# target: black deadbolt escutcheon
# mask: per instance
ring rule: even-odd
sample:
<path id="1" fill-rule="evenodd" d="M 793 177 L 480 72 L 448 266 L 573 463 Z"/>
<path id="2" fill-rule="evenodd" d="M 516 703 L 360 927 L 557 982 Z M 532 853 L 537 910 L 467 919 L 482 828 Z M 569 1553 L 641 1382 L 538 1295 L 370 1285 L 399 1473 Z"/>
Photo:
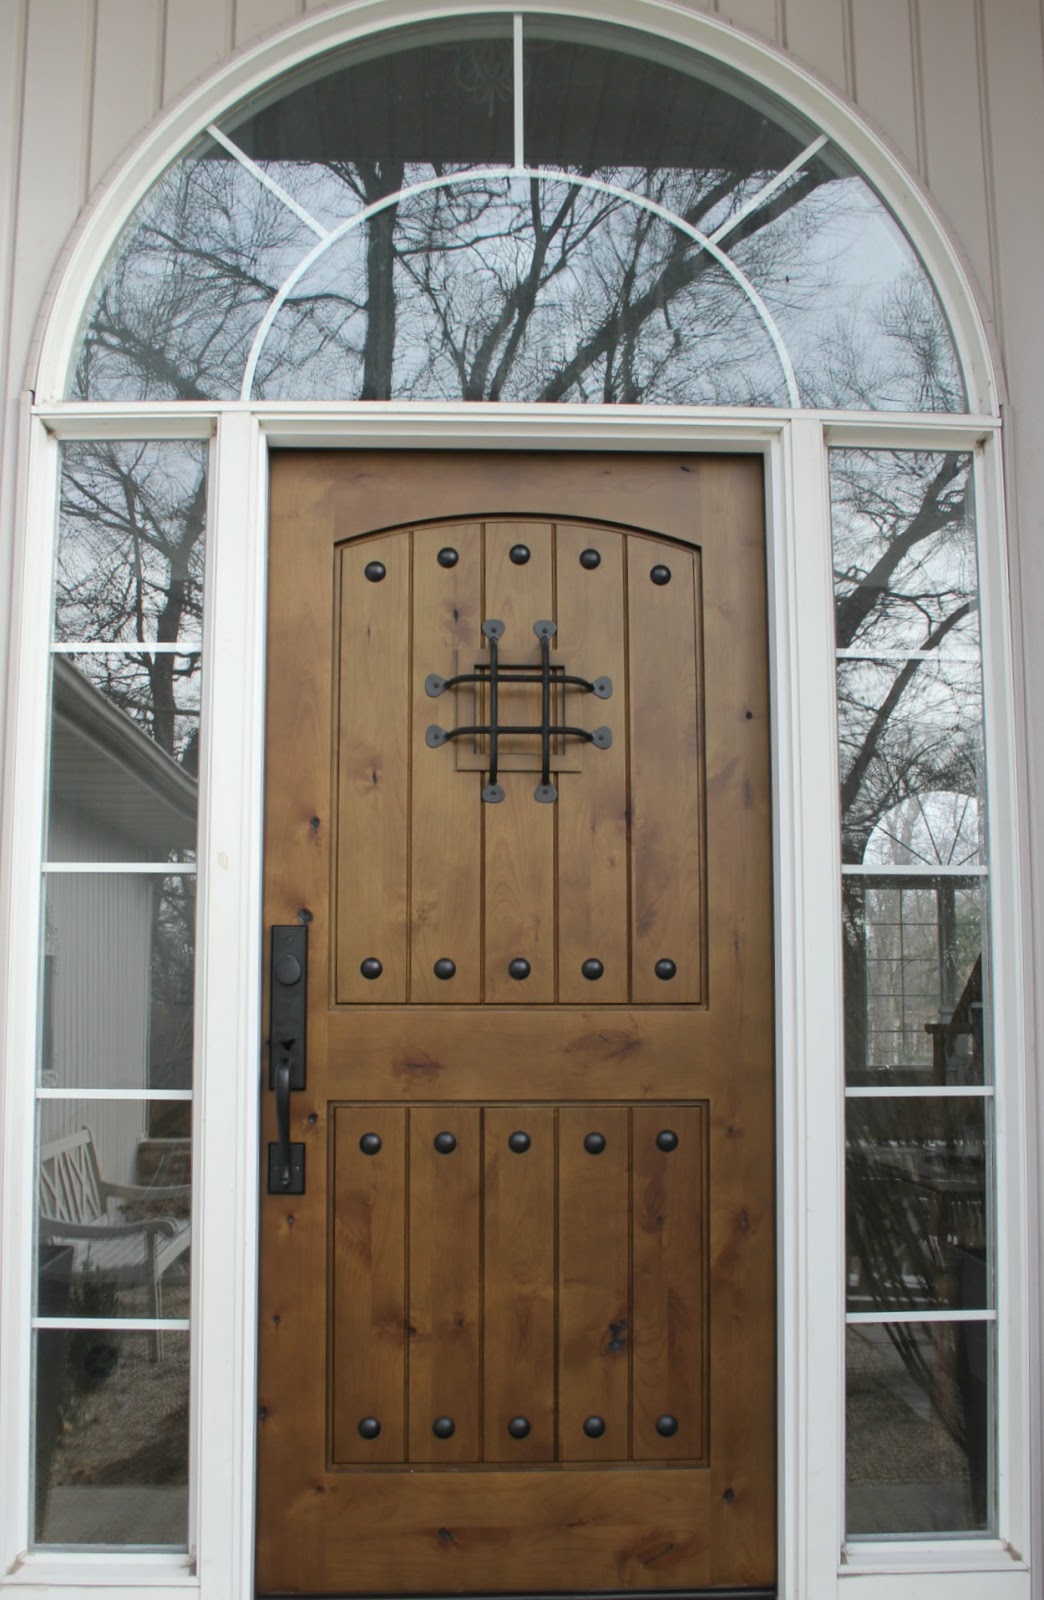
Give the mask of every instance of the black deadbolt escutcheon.
<path id="1" fill-rule="evenodd" d="M 437 1134 L 433 1141 L 435 1150 L 440 1154 L 446 1155 L 453 1152 L 457 1145 L 457 1140 L 451 1132 L 444 1131 Z"/>

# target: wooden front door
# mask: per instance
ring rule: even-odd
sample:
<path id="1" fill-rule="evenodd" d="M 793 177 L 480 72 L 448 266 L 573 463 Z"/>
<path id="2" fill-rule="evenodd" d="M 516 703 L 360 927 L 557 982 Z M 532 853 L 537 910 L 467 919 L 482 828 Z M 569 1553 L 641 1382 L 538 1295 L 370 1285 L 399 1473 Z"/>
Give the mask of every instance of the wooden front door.
<path id="1" fill-rule="evenodd" d="M 291 1139 L 304 1147 L 304 1193 L 268 1193 L 268 1152 L 261 1206 L 258 1588 L 264 1594 L 471 1594 L 773 1588 L 775 1568 L 774 1174 L 769 744 L 761 464 L 733 456 L 290 453 L 274 460 L 271 509 L 265 924 L 308 926 L 307 1085 L 291 1095 Z M 266 1064 L 264 1139 L 278 1137 Z"/>

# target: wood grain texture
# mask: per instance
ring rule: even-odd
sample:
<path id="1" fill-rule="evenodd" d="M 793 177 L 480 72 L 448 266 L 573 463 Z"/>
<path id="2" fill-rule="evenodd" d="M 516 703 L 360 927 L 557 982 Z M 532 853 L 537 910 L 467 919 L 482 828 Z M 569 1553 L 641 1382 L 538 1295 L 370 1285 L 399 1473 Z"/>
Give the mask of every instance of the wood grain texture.
<path id="1" fill-rule="evenodd" d="M 631 792 L 632 962 L 631 989 L 635 1003 L 698 1003 L 703 997 L 703 813 L 702 642 L 697 629 L 698 558 L 692 551 L 633 537 L 628 539 L 628 613 Z M 667 980 L 656 976 L 658 962 L 673 961 L 677 973 Z M 666 567 L 670 580 L 662 585 L 652 581 L 651 572 Z"/>
<path id="2" fill-rule="evenodd" d="M 482 526 L 449 524 L 420 528 L 414 533 L 412 651 L 413 725 L 411 743 L 411 956 L 410 999 L 415 1003 L 476 1003 L 482 996 L 482 838 L 479 791 L 484 780 L 479 774 L 463 779 L 457 770 L 453 744 L 433 751 L 424 741 L 428 725 L 455 726 L 465 708 L 465 697 L 452 691 L 434 699 L 425 694 L 424 681 L 430 672 L 448 678 L 481 652 Z M 449 958 L 457 968 L 451 980 L 439 980 L 433 971 L 437 960 Z M 443 548 L 455 549 L 459 560 L 451 568 L 440 565 L 436 557 Z"/>
<path id="3" fill-rule="evenodd" d="M 705 1338 L 707 1279 L 707 1110 L 700 1106 L 638 1107 L 632 1113 L 633 1295 L 633 1452 L 635 1459 L 705 1459 L 706 1453 L 708 1354 Z M 659 1417 L 675 1417 L 678 1432 L 665 1437 L 656 1427 Z M 662 1133 L 674 1134 L 678 1142 L 674 1149 L 661 1150 L 656 1142 Z"/>
<path id="4" fill-rule="evenodd" d="M 386 1463 L 406 1460 L 405 1428 L 407 1187 L 406 1183 L 407 1111 L 398 1107 L 361 1108 L 340 1106 L 333 1109 L 331 1311 L 332 1391 L 332 1459 L 339 1463 Z M 359 1422 L 366 1417 L 379 1420 L 381 1433 L 372 1441 L 359 1435 Z M 381 1139 L 380 1149 L 373 1155 L 364 1154 L 359 1142 L 369 1134 Z"/>
<path id="5" fill-rule="evenodd" d="M 775 1560 L 773 1117 L 770 811 L 762 489 L 758 463 L 734 458 L 353 454 L 276 458 L 272 487 L 270 749 L 266 818 L 266 924 L 311 916 L 309 1088 L 291 1104 L 293 1137 L 307 1141 L 307 1194 L 262 1199 L 258 1568 L 260 1592 L 485 1593 L 511 1583 L 531 1590 L 769 1585 Z M 631 527 L 633 542 L 675 553 L 699 531 L 702 592 L 689 592 L 703 610 L 706 988 L 701 1005 L 548 1002 L 504 1005 L 333 1003 L 330 947 L 336 688 L 334 553 L 379 528 L 413 530 L 421 513 L 434 525 L 463 520 Z M 451 1182 L 410 1166 L 410 1272 L 418 1329 L 438 1325 L 445 1361 L 409 1352 L 420 1458 L 404 1466 L 329 1465 L 334 1305 L 328 1272 L 345 1225 L 327 1191 L 327 1118 L 350 1103 L 360 1120 L 405 1115 L 426 1133 L 463 1129 L 475 1160 Z M 706 1466 L 656 1456 L 641 1466 L 607 1455 L 577 1460 L 576 1427 L 565 1411 L 629 1417 L 628 1354 L 580 1356 L 596 1325 L 631 1324 L 630 1294 L 699 1300 L 691 1269 L 666 1265 L 676 1247 L 706 1262 L 706 1324 L 690 1327 L 690 1360 L 677 1359 L 677 1320 L 653 1336 L 638 1363 L 637 1429 L 664 1385 L 695 1406 L 703 1369 L 710 1402 L 703 1421 Z M 562 1318 L 557 1356 L 561 1463 L 481 1461 L 493 1406 L 509 1407 L 513 1364 L 545 1428 L 547 1324 L 556 1295 Z M 537 1131 L 557 1118 L 568 1130 L 561 1171 L 549 1182 L 543 1137 L 540 1173 L 509 1194 L 497 1146 L 517 1117 Z M 692 1219 L 696 1168 L 657 1176 L 641 1134 L 669 1116 L 690 1148 L 689 1117 L 704 1119 L 703 1246 Z M 472 1454 L 439 1467 L 429 1429 L 436 1414 L 462 1419 Z M 610 1142 L 603 1156 L 577 1155 L 572 1133 L 598 1123 Z M 605 1193 L 593 1200 L 588 1173 L 601 1162 Z M 490 1340 L 520 1355 L 489 1366 Z M 481 1296 L 497 1309 L 482 1346 Z M 483 1158 L 472 1143 L 476 1119 L 487 1121 Z M 272 1096 L 264 1096 L 264 1138 L 273 1137 Z M 637 1129 L 633 1170 L 627 1126 Z"/>
<path id="6" fill-rule="evenodd" d="M 623 536 L 609 529 L 560 522 L 556 530 L 557 613 L 560 653 L 572 672 L 574 641 L 583 641 L 582 675 L 590 680 L 605 675 L 613 680 L 613 696 L 608 702 L 580 692 L 566 697 L 570 720 L 589 730 L 604 724 L 614 732 L 613 745 L 605 752 L 586 746 L 580 773 L 559 775 L 557 908 L 558 926 L 558 999 L 565 1003 L 626 1003 L 629 997 L 628 675 L 626 653 Z M 594 982 L 583 977 L 582 966 L 590 957 L 603 962 L 604 974 Z M 601 562 L 592 570 L 580 566 L 580 554 L 593 548 Z"/>
<path id="7" fill-rule="evenodd" d="M 410 1111 L 409 1298 L 409 1457 L 414 1462 L 476 1461 L 481 1455 L 478 1371 L 481 1343 L 480 1111 L 475 1107 L 438 1108 L 418 1107 Z M 456 1430 L 448 1440 L 436 1439 L 431 1428 L 439 1417 L 451 1417 Z M 457 1141 L 450 1153 L 440 1153 L 433 1141 L 449 1132 Z"/>
<path id="8" fill-rule="evenodd" d="M 337 998 L 341 1001 L 403 1002 L 408 995 L 410 727 L 410 596 L 411 550 L 408 532 L 393 537 L 347 546 L 340 555 L 340 721 L 338 742 L 337 865 Z M 361 970 L 364 960 L 377 959 L 383 968 L 376 978 L 367 978 Z M 370 582 L 365 570 L 384 566 L 385 577 Z"/>
<path id="9" fill-rule="evenodd" d="M 497 1004 L 531 1004 L 555 999 L 554 889 L 556 808 L 533 801 L 534 780 L 527 774 L 505 780 L 505 797 L 502 803 L 482 806 L 485 868 L 485 1000 Z M 546 522 L 487 522 L 485 529 L 485 607 L 505 622 L 501 653 L 505 661 L 539 664 L 539 648 L 532 630 L 535 620 L 554 617 L 551 528 Z M 539 688 L 521 685 L 502 692 L 501 717 L 527 725 L 540 722 Z M 508 975 L 509 963 L 519 957 L 530 963 L 530 975 L 520 982 Z M 504 750 L 532 750 L 532 736 L 506 736 Z M 531 558 L 523 566 L 512 563 L 508 552 L 518 543 L 531 548 Z M 495 597 L 498 612 L 488 609 Z"/>
<path id="10" fill-rule="evenodd" d="M 629 1113 L 625 1108 L 600 1106 L 585 1108 L 569 1106 L 559 1112 L 559 1452 L 561 1460 L 627 1460 L 630 1454 L 630 1363 L 631 1359 Z M 590 1417 L 601 1417 L 606 1427 L 600 1438 L 586 1435 L 582 1425 Z M 589 1153 L 584 1140 L 594 1133 L 606 1141 L 600 1153 Z"/>
<path id="11" fill-rule="evenodd" d="M 555 1400 L 556 1278 L 555 1226 L 556 1188 L 556 1126 L 552 1108 L 490 1107 L 484 1112 L 484 1346 L 482 1366 L 485 1462 L 548 1462 L 555 1458 Z M 513 1439 L 507 1432 L 509 1420 L 523 1414 L 532 1425 L 525 1439 Z M 520 1131 L 531 1140 L 525 1151 L 514 1152 L 507 1141 Z"/>

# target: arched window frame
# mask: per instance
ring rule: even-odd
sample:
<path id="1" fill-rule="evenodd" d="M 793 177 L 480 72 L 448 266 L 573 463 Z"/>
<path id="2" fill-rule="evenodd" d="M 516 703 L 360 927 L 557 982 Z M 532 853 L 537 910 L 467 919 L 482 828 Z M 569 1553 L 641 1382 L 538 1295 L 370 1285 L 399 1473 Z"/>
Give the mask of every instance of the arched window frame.
<path id="1" fill-rule="evenodd" d="M 39 848 L 42 832 L 48 627 L 59 442 L 87 438 L 211 439 L 207 739 L 201 774 L 197 1075 L 203 1112 L 197 1146 L 191 1558 L 33 1554 L 0 1587 L 51 1581 L 72 1596 L 91 1584 L 136 1585 L 143 1594 L 246 1597 L 251 1592 L 257 1109 L 254 1072 L 261 1036 L 259 963 L 249 939 L 259 925 L 267 455 L 270 449 L 357 445 L 515 448 L 745 450 L 765 460 L 770 561 L 775 798 L 779 1195 L 780 1594 L 820 1600 L 860 1575 L 864 1600 L 981 1595 L 984 1572 L 1009 1595 L 1028 1595 L 1029 1511 L 1029 1331 L 1026 1237 L 1012 1222 L 1025 1212 L 1025 1102 L 1017 793 L 999 433 L 1000 396 L 986 328 L 961 259 L 925 198 L 881 139 L 827 89 L 771 49 L 721 23 L 660 0 L 570 0 L 573 14 L 636 27 L 718 58 L 807 114 L 871 182 L 905 227 L 947 312 L 968 388 L 970 413 L 954 416 L 778 410 L 344 402 L 80 403 L 60 399 L 89 290 L 132 207 L 191 138 L 249 92 L 318 53 L 374 31 L 418 20 L 415 7 L 379 0 L 311 17 L 241 56 L 155 124 L 94 202 L 60 265 L 46 303 L 23 430 L 26 443 L 16 570 L 15 674 L 3 823 L 3 913 L 12 932 L 3 1011 L 7 1061 L 34 1059 Z M 1000 1321 L 998 1480 L 1000 1535 L 996 1540 L 921 1540 L 843 1549 L 843 1307 L 841 994 L 830 524 L 826 450 L 831 446 L 973 450 L 977 499 L 992 852 L 1000 1266 L 1008 1291 Z M 25 1331 L 5 1342 L 0 1460 L 26 1460 L 29 1434 L 29 1237 L 3 1254 L 3 1326 Z M 4 1167 L 3 1215 L 32 1217 L 32 1080 L 14 1071 L 5 1089 L 11 1158 Z M 22 1472 L 0 1511 L 0 1571 L 20 1556 L 28 1523 L 28 1480 Z M 515 11 L 512 5 L 464 0 L 431 16 Z M 229 1347 L 241 1361 L 232 1384 L 226 1378 Z M 205 1062 L 231 1062 L 238 1072 L 204 1071 Z M 560 11 L 550 0 L 524 9 Z"/>

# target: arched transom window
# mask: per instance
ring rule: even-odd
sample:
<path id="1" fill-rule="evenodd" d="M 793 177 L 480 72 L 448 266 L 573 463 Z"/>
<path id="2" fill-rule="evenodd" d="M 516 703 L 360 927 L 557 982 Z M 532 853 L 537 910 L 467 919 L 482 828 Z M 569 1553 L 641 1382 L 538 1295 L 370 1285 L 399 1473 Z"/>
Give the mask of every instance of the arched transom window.
<path id="1" fill-rule="evenodd" d="M 962 381 L 947 323 L 920 260 L 884 204 L 819 129 L 731 70 L 628 29 L 547 16 L 460 19 L 401 30 L 322 57 L 225 114 L 166 172 L 136 210 L 97 286 L 68 391 L 76 399 L 453 400 L 831 407 L 941 412 L 965 410 Z"/>

